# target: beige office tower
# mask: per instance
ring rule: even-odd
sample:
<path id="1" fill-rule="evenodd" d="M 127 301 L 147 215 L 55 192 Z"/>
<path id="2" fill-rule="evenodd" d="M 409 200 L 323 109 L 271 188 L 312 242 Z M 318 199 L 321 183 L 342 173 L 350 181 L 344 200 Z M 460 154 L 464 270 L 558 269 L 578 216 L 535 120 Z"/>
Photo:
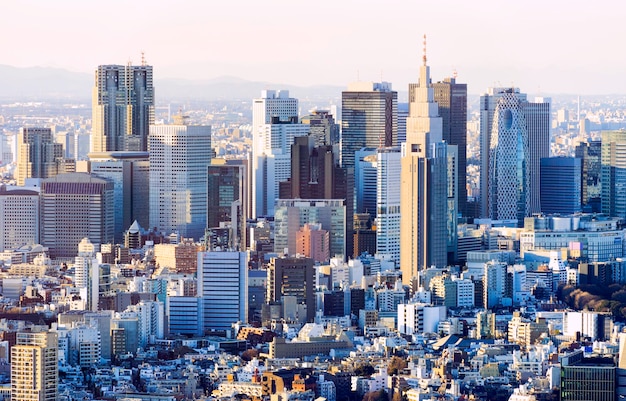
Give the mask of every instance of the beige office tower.
<path id="1" fill-rule="evenodd" d="M 63 161 L 63 148 L 61 144 L 56 143 L 54 137 L 50 128 L 41 128 L 29 127 L 27 128 L 21 128 L 18 135 L 17 152 L 17 166 L 15 174 L 17 185 L 23 186 L 26 178 L 48 178 L 57 175 L 59 166 Z"/>
<path id="2" fill-rule="evenodd" d="M 400 265 L 404 285 L 415 282 L 414 289 L 420 284 L 414 281 L 421 271 L 432 265 L 443 268 L 446 264 L 447 252 L 446 216 L 447 204 L 447 145 L 442 140 L 442 120 L 438 113 L 438 105 L 434 100 L 434 90 L 431 84 L 429 70 L 424 55 L 424 62 L 420 69 L 419 85 L 413 87 L 407 122 L 406 142 L 402 145 L 401 170 L 400 213 L 402 217 L 400 224 Z"/>
<path id="3" fill-rule="evenodd" d="M 16 343 L 11 350 L 11 400 L 16 401 L 57 401 L 58 393 L 58 342 L 56 333 L 42 331 L 44 332 L 17 332 Z"/>

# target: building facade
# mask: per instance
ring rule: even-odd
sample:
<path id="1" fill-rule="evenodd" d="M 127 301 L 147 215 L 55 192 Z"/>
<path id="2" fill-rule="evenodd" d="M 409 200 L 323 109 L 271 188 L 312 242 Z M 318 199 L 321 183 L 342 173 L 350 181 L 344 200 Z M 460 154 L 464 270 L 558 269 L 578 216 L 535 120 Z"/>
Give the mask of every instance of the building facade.
<path id="1" fill-rule="evenodd" d="M 16 343 L 11 350 L 11 400 L 37 401 L 56 401 L 58 396 L 58 347 L 57 334 L 52 332 L 19 332 L 16 336 Z"/>
<path id="2" fill-rule="evenodd" d="M 62 167 L 63 155 L 63 145 L 56 143 L 51 128 L 24 127 L 26 128 L 21 128 L 17 136 L 18 140 L 17 145 L 17 165 L 15 173 L 15 177 L 18 185 L 23 186 L 26 178 L 49 178 L 54 176 L 59 172 L 59 168 L 64 172 Z"/>
<path id="3" fill-rule="evenodd" d="M 35 191 L 21 189 L 7 190 L 5 186 L 0 186 L 0 252 L 11 249 L 16 249 L 26 245 L 33 245 L 39 243 L 40 221 L 39 198 L 39 193 Z"/>
<path id="4" fill-rule="evenodd" d="M 176 125 L 154 125 L 150 127 L 149 148 L 150 173 L 149 218 L 150 226 L 167 233 L 177 232 L 185 238 L 199 239 L 203 236 L 206 228 L 207 208 L 207 173 L 211 160 L 211 126 Z"/>
<path id="5" fill-rule="evenodd" d="M 582 170 L 581 159 L 569 157 L 557 157 L 555 158 L 545 158 L 541 159 L 540 179 L 540 190 L 541 212 L 547 214 L 562 214 L 567 215 L 582 212 L 581 198 Z"/>
<path id="6" fill-rule="evenodd" d="M 114 238 L 114 184 L 110 181 L 85 173 L 66 173 L 44 180 L 41 185 L 40 203 L 41 207 L 41 227 L 40 234 L 41 244 L 49 248 L 51 258 L 74 258 L 77 254 L 79 242 L 86 237 L 100 250 L 100 245 L 112 242 Z"/>
<path id="7" fill-rule="evenodd" d="M 148 151 L 148 142 L 149 126 L 154 124 L 154 103 L 153 70 L 152 66 L 144 65 L 137 66 L 127 65 L 100 65 L 95 72 L 95 82 L 92 94 L 92 125 L 91 152 L 132 151 Z"/>

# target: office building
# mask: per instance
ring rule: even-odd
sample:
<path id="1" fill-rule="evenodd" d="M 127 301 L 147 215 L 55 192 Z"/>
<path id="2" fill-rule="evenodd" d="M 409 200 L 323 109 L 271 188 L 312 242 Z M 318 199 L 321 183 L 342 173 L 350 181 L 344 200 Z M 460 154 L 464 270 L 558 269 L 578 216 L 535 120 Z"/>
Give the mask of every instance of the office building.
<path id="1" fill-rule="evenodd" d="M 349 85 L 347 91 L 342 91 L 342 103 L 341 166 L 352 169 L 355 165 L 355 152 L 364 147 L 370 147 L 377 148 L 397 145 L 397 92 L 393 91 L 389 82 L 378 83 L 370 82 L 356 82 Z"/>
<path id="2" fill-rule="evenodd" d="M 198 252 L 198 296 L 202 299 L 203 311 L 202 318 L 204 330 L 230 331 L 234 323 L 248 321 L 247 266 L 248 260 L 245 252 L 237 252 L 224 251 L 220 252 Z"/>
<path id="3" fill-rule="evenodd" d="M 204 235 L 207 220 L 207 173 L 211 160 L 211 127 L 187 125 L 183 116 L 177 125 L 154 125 L 150 127 L 149 148 L 150 175 L 149 182 L 149 218 L 150 226 L 166 233 L 176 232 L 185 238 L 199 239 Z"/>
<path id="4" fill-rule="evenodd" d="M 247 231 L 246 227 L 248 206 L 248 182 L 247 165 L 238 162 L 244 162 L 236 160 L 222 160 L 223 164 L 219 164 L 214 159 L 208 170 L 207 230 L 215 228 L 224 227 L 229 228 L 229 239 L 227 243 L 227 248 L 233 250 L 245 250 L 247 246 Z"/>
<path id="5" fill-rule="evenodd" d="M 560 358 L 561 366 L 560 389 L 560 400 L 565 401 L 585 400 L 604 401 L 613 401 L 617 399 L 616 391 L 618 387 L 617 378 L 617 368 L 613 358 L 595 357 L 585 358 L 582 350 L 576 350 Z"/>
<path id="6" fill-rule="evenodd" d="M 11 349 L 11 400 L 42 401 L 56 401 L 58 396 L 58 386 L 59 382 L 58 371 L 58 342 L 56 333 L 43 331 L 39 332 L 17 332 L 16 337 L 16 344 Z"/>
<path id="7" fill-rule="evenodd" d="M 626 131 L 610 131 L 602 132 L 601 157 L 601 210 L 603 214 L 621 219 L 622 221 L 626 221 Z"/>
<path id="8" fill-rule="evenodd" d="M 75 287 L 85 289 L 87 297 L 86 302 L 86 310 L 97 312 L 100 292 L 100 265 L 96 257 L 96 251 L 94 246 L 88 238 L 83 238 L 78 245 L 78 253 L 74 260 L 75 278 Z"/>
<path id="9" fill-rule="evenodd" d="M 313 110 L 310 115 L 301 118 L 301 123 L 310 125 L 309 134 L 314 140 L 314 146 L 316 147 L 326 145 L 339 145 L 340 141 L 340 126 L 335 121 L 335 119 L 329 110 Z"/>
<path id="10" fill-rule="evenodd" d="M 448 172 L 447 145 L 442 140 L 442 120 L 438 114 L 438 106 L 434 99 L 434 90 L 430 82 L 430 73 L 424 54 L 424 62 L 420 69 L 419 84 L 414 86 L 407 124 L 407 138 L 402 148 L 401 167 L 400 211 L 402 218 L 400 224 L 400 265 L 404 283 L 408 284 L 418 276 L 418 272 L 431 266 L 444 267 L 447 263 L 447 176 Z"/>
<path id="11" fill-rule="evenodd" d="M 308 223 L 317 223 L 321 225 L 321 229 L 328 231 L 330 239 L 330 256 L 344 259 L 346 254 L 346 208 L 344 199 L 278 199 L 276 203 L 276 210 L 274 218 L 275 229 L 274 234 L 274 246 L 275 252 L 288 256 L 295 256 L 297 247 L 297 237 L 296 233 Z"/>
<path id="12" fill-rule="evenodd" d="M 330 259 L 330 252 L 329 245 L 330 239 L 328 231 L 321 228 L 321 224 L 307 224 L 296 232 L 296 254 L 310 258 L 319 263 L 327 263 Z"/>
<path id="13" fill-rule="evenodd" d="M 354 213 L 354 246 L 353 257 L 355 258 L 364 253 L 372 255 L 376 255 L 376 227 L 374 221 L 369 213 Z"/>
<path id="14" fill-rule="evenodd" d="M 252 176 L 251 180 L 252 188 L 252 217 L 266 216 L 273 215 L 274 209 L 274 200 L 279 197 L 279 182 L 289 179 L 291 171 L 291 146 L 294 142 L 295 137 L 308 135 L 310 125 L 298 123 L 298 100 L 289 96 L 289 92 L 285 90 L 263 90 L 260 98 L 253 99 L 253 120 L 252 135 L 253 139 L 252 152 Z"/>
<path id="15" fill-rule="evenodd" d="M 124 232 L 136 221 L 143 227 L 149 227 L 149 181 L 150 169 L 148 152 L 102 152 L 89 154 L 90 164 L 90 170 L 92 174 L 112 181 L 114 185 L 114 203 L 115 207 L 114 218 L 114 238 L 116 243 L 122 242 Z"/>
<path id="16" fill-rule="evenodd" d="M 39 243 L 40 216 L 39 205 L 39 192 L 22 189 L 7 190 L 5 186 L 0 185 L 0 252 L 12 249 L 17 249 L 25 245 L 33 245 Z"/>
<path id="17" fill-rule="evenodd" d="M 586 212 L 601 212 L 601 148 L 602 142 L 598 140 L 581 143 L 575 149 L 575 157 L 581 159 L 582 170 L 581 197 L 581 203 Z"/>
<path id="18" fill-rule="evenodd" d="M 17 166 L 15 172 L 15 178 L 18 186 L 23 186 L 27 178 L 49 178 L 64 172 L 63 162 L 63 148 L 61 144 L 56 143 L 51 128 L 43 128 L 28 127 L 21 128 L 17 136 Z"/>
<path id="19" fill-rule="evenodd" d="M 196 336 L 202 336 L 204 332 L 203 317 L 203 307 L 202 298 L 191 296 L 168 296 L 166 307 L 167 320 L 169 327 L 168 334 L 178 335 L 182 334 Z"/>
<path id="20" fill-rule="evenodd" d="M 480 97 L 480 133 L 481 179 L 480 186 L 481 216 L 501 220 L 516 220 L 519 225 L 522 218 L 540 211 L 539 197 L 540 179 L 540 159 L 549 157 L 550 131 L 550 98 L 538 98 L 533 102 L 528 102 L 526 94 L 520 92 L 518 88 L 489 88 L 488 93 Z"/>
<path id="21" fill-rule="evenodd" d="M 42 245 L 49 248 L 50 258 L 72 258 L 77 255 L 79 242 L 86 236 L 99 251 L 100 245 L 112 242 L 114 231 L 114 204 L 113 200 L 114 184 L 110 181 L 85 173 L 65 173 L 43 180 L 41 187 L 40 203 L 41 207 L 40 222 L 41 220 L 40 241 Z"/>
<path id="22" fill-rule="evenodd" d="M 355 190 L 356 208 L 355 213 L 368 213 L 372 218 L 376 218 L 377 176 L 377 152 L 376 148 L 363 148 L 355 153 L 355 165 L 354 169 L 355 181 Z"/>
<path id="23" fill-rule="evenodd" d="M 123 65 L 100 65 L 95 72 L 95 82 L 92 93 L 92 123 L 91 152 L 136 151 L 148 151 L 148 144 L 149 126 L 154 124 L 154 103 L 153 68 L 143 63 L 141 66 Z"/>
<path id="24" fill-rule="evenodd" d="M 267 272 L 267 289 L 266 302 L 281 302 L 282 297 L 289 296 L 295 297 L 297 303 L 306 305 L 306 322 L 312 321 L 315 316 L 315 270 L 313 266 L 313 259 L 300 257 L 301 258 L 286 257 L 284 258 L 271 258 Z"/>
<path id="25" fill-rule="evenodd" d="M 458 200 L 458 211 L 462 216 L 467 216 L 466 205 L 467 201 L 466 178 L 467 118 L 467 84 L 456 82 L 456 77 L 451 77 L 439 82 L 433 83 L 434 93 L 434 99 L 438 105 L 439 115 L 442 119 L 442 138 L 449 145 L 456 145 L 458 149 L 457 168 L 459 173 L 457 182 L 453 189 L 456 193 Z"/>
<path id="26" fill-rule="evenodd" d="M 344 199 L 346 222 L 345 229 L 345 251 L 348 255 L 352 255 L 352 235 L 353 195 L 353 172 L 339 166 L 339 154 L 329 145 L 315 146 L 315 139 L 311 135 L 295 138 L 291 153 L 291 177 L 286 181 L 280 182 L 280 199 Z"/>
<path id="27" fill-rule="evenodd" d="M 582 172 L 581 163 L 581 159 L 569 157 L 554 157 L 541 159 L 540 181 L 541 185 L 540 192 L 541 212 L 547 214 L 562 214 L 567 215 L 582 212 L 581 197 Z"/>
<path id="28" fill-rule="evenodd" d="M 401 190 L 399 184 L 401 173 L 401 153 L 399 147 L 388 147 L 377 149 L 377 162 L 376 221 L 376 249 L 377 255 L 387 260 L 392 260 L 397 267 L 400 262 L 400 222 L 401 218 L 400 209 L 401 196 L 400 195 Z"/>

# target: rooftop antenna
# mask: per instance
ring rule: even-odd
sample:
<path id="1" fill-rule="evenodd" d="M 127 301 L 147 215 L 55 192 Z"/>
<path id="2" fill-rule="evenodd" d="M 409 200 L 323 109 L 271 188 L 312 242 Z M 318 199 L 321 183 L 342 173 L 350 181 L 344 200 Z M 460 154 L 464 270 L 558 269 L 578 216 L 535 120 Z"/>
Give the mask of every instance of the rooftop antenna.
<path id="1" fill-rule="evenodd" d="M 145 53 L 144 51 L 141 51 L 141 66 L 146 66 Z"/>
<path id="2" fill-rule="evenodd" d="M 426 66 L 427 62 L 427 46 L 426 48 L 427 43 L 426 38 L 427 38 L 425 33 L 423 36 L 423 65 Z"/>
<path id="3" fill-rule="evenodd" d="M 453 77 L 456 81 L 456 79 L 458 75 L 456 67 L 453 67 Z"/>

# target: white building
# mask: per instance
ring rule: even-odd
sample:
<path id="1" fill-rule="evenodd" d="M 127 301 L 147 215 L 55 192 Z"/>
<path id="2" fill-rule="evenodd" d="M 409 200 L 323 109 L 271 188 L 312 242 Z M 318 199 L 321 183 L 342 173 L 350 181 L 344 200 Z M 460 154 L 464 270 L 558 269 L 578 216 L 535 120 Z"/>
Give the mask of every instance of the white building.
<path id="1" fill-rule="evenodd" d="M 211 160 L 211 126 L 182 125 L 154 125 L 150 126 L 149 144 L 150 184 L 149 198 L 150 226 L 167 233 L 178 232 L 182 237 L 197 239 L 203 236 L 206 228 L 207 210 L 207 173 Z"/>
<path id="2" fill-rule="evenodd" d="M 18 189 L 7 191 L 4 186 L 0 186 L 0 252 L 10 249 L 16 249 L 26 245 L 32 245 L 39 242 L 39 196 L 38 192 L 24 189 Z"/>
<path id="3" fill-rule="evenodd" d="M 203 306 L 203 321 L 205 330 L 230 330 L 234 322 L 247 322 L 248 303 L 247 280 L 247 254 L 243 252 L 198 252 L 198 296 L 202 298 Z"/>
<path id="4" fill-rule="evenodd" d="M 75 257 L 74 267 L 75 271 L 75 287 L 86 289 L 86 309 L 93 311 L 98 311 L 98 307 L 100 286 L 100 267 L 96 255 L 95 246 L 90 242 L 88 238 L 83 238 L 78 245 L 78 256 Z"/>
<path id="5" fill-rule="evenodd" d="M 398 305 L 398 332 L 408 335 L 428 333 L 436 333 L 440 321 L 445 320 L 447 315 L 445 306 L 434 306 L 418 303 L 411 303 L 409 304 L 402 304 Z"/>
<path id="6" fill-rule="evenodd" d="M 399 183 L 401 174 L 401 157 L 400 148 L 396 147 L 378 148 L 377 157 L 376 227 L 376 245 L 377 254 L 386 257 L 395 262 L 397 267 L 400 262 L 400 187 Z"/>
<path id="7" fill-rule="evenodd" d="M 289 96 L 289 92 L 285 90 L 263 90 L 260 98 L 253 99 L 253 121 L 252 134 L 253 138 L 252 155 L 252 207 L 253 217 L 274 215 L 274 200 L 278 199 L 279 189 L 279 183 L 291 177 L 291 146 L 294 142 L 294 137 L 308 135 L 310 125 L 298 123 L 298 100 Z"/>
<path id="8" fill-rule="evenodd" d="M 483 287 L 483 297 L 484 307 L 488 309 L 501 304 L 505 293 L 505 287 L 507 268 L 507 264 L 501 262 L 491 261 L 484 264 Z"/>

